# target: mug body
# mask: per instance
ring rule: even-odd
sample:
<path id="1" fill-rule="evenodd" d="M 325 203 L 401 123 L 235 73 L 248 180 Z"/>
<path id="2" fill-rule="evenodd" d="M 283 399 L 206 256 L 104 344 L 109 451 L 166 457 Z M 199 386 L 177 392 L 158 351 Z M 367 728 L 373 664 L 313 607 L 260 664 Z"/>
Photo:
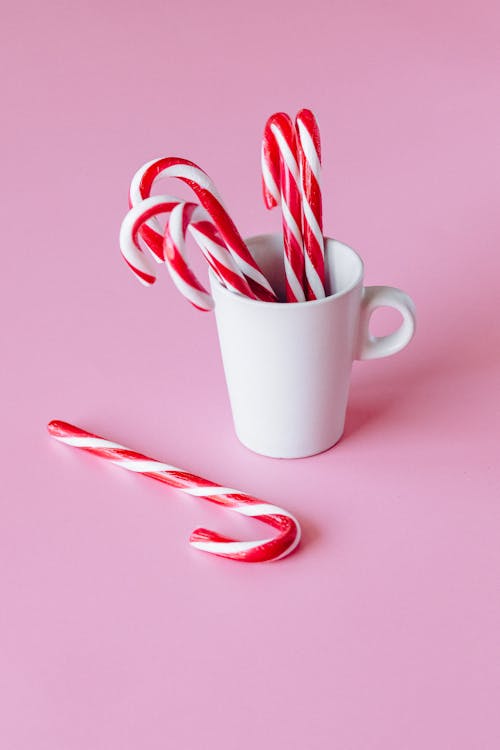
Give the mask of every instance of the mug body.
<path id="1" fill-rule="evenodd" d="M 343 433 L 351 368 L 356 352 L 360 306 L 363 290 L 363 264 L 358 255 L 348 246 L 333 239 L 325 239 L 325 257 L 327 297 L 320 300 L 289 304 L 256 301 L 228 291 L 211 272 L 210 279 L 222 357 L 236 433 L 240 441 L 251 450 L 263 455 L 280 458 L 299 458 L 322 452 L 336 443 Z M 285 279 L 282 238 L 278 235 L 261 235 L 247 240 L 247 245 L 280 298 L 284 301 Z"/>

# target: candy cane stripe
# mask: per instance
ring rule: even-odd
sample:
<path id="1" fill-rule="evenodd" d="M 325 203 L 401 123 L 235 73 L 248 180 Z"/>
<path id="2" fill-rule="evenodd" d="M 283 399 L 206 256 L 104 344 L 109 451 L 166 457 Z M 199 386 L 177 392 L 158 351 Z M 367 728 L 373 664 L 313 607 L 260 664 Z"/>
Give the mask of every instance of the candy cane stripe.
<path id="1" fill-rule="evenodd" d="M 299 179 L 299 168 L 297 160 L 290 147 L 282 131 L 275 124 L 271 125 L 271 130 L 277 142 L 286 166 L 297 183 Z"/>
<path id="2" fill-rule="evenodd" d="M 284 201 L 282 204 L 282 212 L 287 223 L 289 232 L 299 247 L 301 247 L 302 243 L 302 239 L 301 232 L 298 225 L 287 204 Z"/>
<path id="3" fill-rule="evenodd" d="M 120 459 L 122 458 L 112 461 L 121 468 L 134 472 L 142 473 L 163 472 L 177 471 L 176 467 L 158 462 L 153 460 L 143 459 L 145 460 L 133 459 Z"/>
<path id="4" fill-rule="evenodd" d="M 221 495 L 236 495 L 241 493 L 239 491 L 231 488 L 214 485 L 205 485 L 201 487 L 195 487 L 185 490 L 187 494 L 200 497 L 205 497 L 205 496 L 214 494 Z"/>
<path id="5" fill-rule="evenodd" d="M 289 258 L 285 255 L 284 259 L 285 273 L 287 280 L 287 284 L 290 289 L 294 299 L 297 302 L 302 302 L 306 300 L 305 295 L 302 286 L 300 285 L 291 265 Z"/>
<path id="6" fill-rule="evenodd" d="M 204 250 L 208 251 L 214 260 L 226 269 L 238 275 L 238 269 L 231 257 L 220 243 L 213 239 L 207 231 L 203 232 L 203 225 L 191 225 L 189 229 L 190 233 L 200 246 L 202 245 Z"/>
<path id="7" fill-rule="evenodd" d="M 306 254 L 305 259 L 305 266 L 308 283 L 310 288 L 315 296 L 316 299 L 321 299 L 324 295 L 324 286 L 318 273 L 317 268 L 313 264 L 308 254 Z"/>
<path id="8" fill-rule="evenodd" d="M 227 252 L 227 248 L 222 244 L 218 234 L 210 222 L 198 222 L 190 225 L 189 230 L 202 250 L 209 263 L 216 273 L 218 277 L 227 288 L 233 291 L 255 299 L 255 295 L 245 277 L 231 255 Z"/>
<path id="9" fill-rule="evenodd" d="M 267 199 L 268 207 L 273 207 L 268 204 L 271 200 L 273 206 L 278 205 L 280 201 L 280 192 L 279 187 L 274 178 L 268 166 L 268 161 L 265 148 L 263 146 L 261 153 L 261 165 L 263 181 L 264 193 L 268 195 Z"/>
<path id="10" fill-rule="evenodd" d="M 233 509 L 237 512 L 243 515 L 250 517 L 264 515 L 271 515 L 275 514 L 280 515 L 285 515 L 291 518 L 295 518 L 292 515 L 283 509 L 277 506 L 265 503 L 257 503 L 259 504 L 247 505 L 242 505 Z"/>
<path id="11" fill-rule="evenodd" d="M 274 558 L 274 562 L 275 561 L 279 560 L 288 555 L 293 551 L 294 551 L 299 544 L 300 543 L 301 535 L 299 532 L 295 540 L 285 552 L 281 553 L 278 557 Z"/>
<path id="12" fill-rule="evenodd" d="M 184 279 L 171 263 L 167 263 L 167 269 L 174 284 L 180 293 L 194 306 L 203 311 L 213 310 L 214 304 L 212 297 L 199 285 L 197 289 L 193 289 L 193 283 L 190 283 Z"/>
<path id="13" fill-rule="evenodd" d="M 81 448 L 104 448 L 125 450 L 122 445 L 100 438 L 78 437 L 60 437 L 58 439 L 68 445 Z"/>
<path id="14" fill-rule="evenodd" d="M 141 227 L 141 235 L 147 245 L 159 262 L 163 262 L 163 234 L 161 225 L 157 217 L 154 216 Z M 142 202 L 143 198 L 140 192 L 140 184 L 143 174 L 158 160 L 151 160 L 142 166 L 135 174 L 132 179 L 129 191 L 129 206 L 131 208 Z"/>
<path id="15" fill-rule="evenodd" d="M 304 215 L 306 219 L 309 226 L 309 229 L 312 233 L 319 246 L 324 242 L 322 232 L 317 219 L 307 199 L 303 201 Z"/>
<path id="16" fill-rule="evenodd" d="M 170 166 L 165 169 L 166 174 L 170 177 L 175 177 L 183 180 L 189 184 L 195 185 L 208 193 L 223 207 L 223 202 L 217 189 L 208 175 L 200 168 L 193 164 L 179 163 Z"/>
<path id="17" fill-rule="evenodd" d="M 305 158 L 310 168 L 318 183 L 320 183 L 321 167 L 319 156 L 309 130 L 308 130 L 303 122 L 298 115 L 297 122 L 301 147 Z"/>
<path id="18" fill-rule="evenodd" d="M 206 291 L 188 265 L 186 251 L 186 233 L 188 229 L 191 231 L 195 221 L 202 221 L 206 224 L 208 216 L 202 207 L 196 204 L 183 202 L 178 204 L 171 212 L 166 227 L 164 239 L 164 255 L 166 264 L 172 279 L 180 292 L 194 305 L 200 309 L 205 310 L 213 309 L 214 303 L 212 298 Z M 209 263 L 213 267 L 212 259 L 207 253 L 203 244 L 198 242 L 199 246 Z"/>
<path id="19" fill-rule="evenodd" d="M 169 212 L 180 202 L 175 198 L 166 195 L 151 197 L 130 209 L 126 215 L 121 225 L 119 241 L 122 254 L 128 264 L 140 281 L 147 284 L 153 284 L 156 278 L 156 274 L 139 245 L 137 235 L 142 224 L 153 216 L 163 212 Z"/>
<path id="20" fill-rule="evenodd" d="M 254 542 L 233 542 L 225 541 L 221 542 L 209 541 L 201 541 L 191 540 L 191 545 L 199 550 L 222 556 L 235 557 L 251 551 L 258 547 L 264 547 L 270 543 L 271 539 L 267 539 Z"/>

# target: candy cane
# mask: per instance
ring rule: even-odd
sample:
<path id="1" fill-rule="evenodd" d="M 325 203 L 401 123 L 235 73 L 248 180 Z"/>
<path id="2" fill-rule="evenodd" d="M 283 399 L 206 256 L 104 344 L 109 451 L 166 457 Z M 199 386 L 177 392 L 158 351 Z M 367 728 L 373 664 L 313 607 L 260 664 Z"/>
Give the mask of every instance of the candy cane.
<path id="1" fill-rule="evenodd" d="M 197 308 L 207 312 L 215 307 L 212 297 L 207 292 L 187 263 L 184 250 L 186 232 L 193 218 L 193 214 L 198 207 L 196 204 L 189 204 L 182 202 L 173 208 L 169 216 L 163 245 L 167 245 L 168 225 L 172 223 L 176 230 L 181 233 L 181 240 L 176 243 L 168 241 L 168 248 L 164 252 L 165 261 L 173 283 L 185 298 Z M 145 224 L 141 224 L 143 229 Z"/>
<path id="2" fill-rule="evenodd" d="M 145 254 L 140 247 L 138 241 L 138 232 L 142 225 L 149 219 L 161 213 L 169 213 L 179 204 L 179 200 L 171 196 L 154 196 L 130 209 L 122 222 L 120 230 L 120 249 L 126 262 L 142 284 L 150 285 L 156 281 L 156 273 Z"/>
<path id="3" fill-rule="evenodd" d="M 129 210 L 122 223 L 120 234 L 120 248 L 126 261 L 139 280 L 146 284 L 155 282 L 155 273 L 138 244 L 138 234 L 145 221 L 162 213 L 168 213 L 175 218 L 170 220 L 166 232 L 167 255 L 165 259 L 172 279 L 179 290 L 193 305 L 202 310 L 209 310 L 213 308 L 213 300 L 188 266 L 185 256 L 185 234 L 188 227 L 191 231 L 212 268 L 223 284 L 233 291 L 254 298 L 255 296 L 212 224 L 208 221 L 206 212 L 196 204 L 186 204 L 168 196 L 151 196 Z"/>
<path id="4" fill-rule="evenodd" d="M 264 200 L 268 209 L 281 204 L 282 211 L 287 301 L 292 302 L 301 302 L 306 300 L 304 289 L 304 270 L 305 264 L 302 231 L 302 210 L 296 134 L 291 118 L 284 113 L 276 113 L 269 118 L 265 127 L 262 149 L 262 168 Z"/>
<path id="5" fill-rule="evenodd" d="M 203 206 L 207 211 L 213 223 L 222 237 L 242 273 L 243 273 L 258 299 L 268 301 L 276 301 L 276 296 L 271 286 L 251 254 L 224 206 L 215 185 L 207 174 L 191 161 L 175 157 L 166 157 L 149 162 L 139 169 L 131 183 L 129 199 L 131 206 L 135 206 L 150 195 L 153 182 L 160 177 L 177 177 L 189 185 L 193 190 Z M 150 222 L 143 237 L 155 255 L 160 259 L 163 251 L 160 245 L 162 238 L 159 225 L 154 225 Z"/>
<path id="6" fill-rule="evenodd" d="M 183 294 L 183 290 L 176 282 L 175 274 L 185 275 L 187 267 L 185 256 L 186 233 L 188 229 L 202 251 L 210 266 L 222 284 L 230 290 L 248 297 L 255 299 L 255 295 L 244 276 L 238 267 L 212 222 L 207 220 L 206 210 L 193 203 L 181 203 L 171 211 L 165 231 L 164 242 L 164 257 L 174 282 Z"/>
<path id="7" fill-rule="evenodd" d="M 303 220 L 303 232 L 305 252 L 305 270 L 307 285 L 307 299 L 319 299 L 325 297 L 325 278 L 324 243 L 322 221 L 322 198 L 320 184 L 321 162 L 321 150 L 319 129 L 315 116 L 310 110 L 302 109 L 296 117 L 296 126 L 299 145 L 299 151 Z"/>
<path id="8" fill-rule="evenodd" d="M 251 496 L 233 489 L 221 486 L 183 470 L 160 462 L 64 422 L 52 420 L 48 425 L 49 434 L 59 441 L 84 450 L 121 467 L 161 481 L 190 495 L 206 499 L 242 515 L 255 518 L 278 530 L 277 537 L 255 541 L 237 541 L 201 527 L 192 533 L 189 541 L 191 545 L 200 550 L 221 556 L 246 562 L 261 562 L 281 559 L 291 553 L 299 544 L 301 532 L 299 523 L 291 514 L 277 506 L 265 503 Z"/>

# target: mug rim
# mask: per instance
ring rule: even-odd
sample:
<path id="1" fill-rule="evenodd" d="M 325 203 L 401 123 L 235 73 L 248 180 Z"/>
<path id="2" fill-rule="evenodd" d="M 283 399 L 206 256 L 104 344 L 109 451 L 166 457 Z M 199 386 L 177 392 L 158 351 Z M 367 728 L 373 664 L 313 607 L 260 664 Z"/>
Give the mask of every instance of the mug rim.
<path id="1" fill-rule="evenodd" d="M 218 293 L 225 295 L 230 295 L 233 301 L 237 300 L 243 304 L 256 305 L 266 305 L 267 310 L 271 306 L 283 309 L 285 305 L 292 305 L 293 309 L 299 308 L 305 306 L 321 305 L 333 300 L 338 299 L 352 292 L 364 278 L 364 264 L 362 259 L 358 253 L 351 247 L 345 243 L 332 237 L 324 236 L 325 242 L 334 242 L 346 249 L 355 256 L 360 266 L 360 272 L 352 283 L 340 291 L 320 299 L 310 300 L 306 300 L 302 302 L 284 303 L 282 301 L 274 302 L 270 302 L 251 298 L 241 294 L 237 294 L 221 284 L 221 283 L 211 268 L 208 269 L 211 286 L 216 284 L 218 289 Z M 257 235 L 253 235 L 245 239 L 245 244 L 269 238 L 275 238 L 282 239 L 282 235 L 278 233 L 262 233 Z"/>

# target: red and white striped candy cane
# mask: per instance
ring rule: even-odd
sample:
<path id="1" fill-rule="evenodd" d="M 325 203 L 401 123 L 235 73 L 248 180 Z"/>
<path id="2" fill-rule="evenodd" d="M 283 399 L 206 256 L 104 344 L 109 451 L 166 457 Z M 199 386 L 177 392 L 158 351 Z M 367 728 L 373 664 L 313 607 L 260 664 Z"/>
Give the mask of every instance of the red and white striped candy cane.
<path id="1" fill-rule="evenodd" d="M 282 210 L 287 302 L 301 302 L 306 300 L 304 289 L 304 272 L 305 264 L 302 231 L 302 199 L 301 195 L 296 132 L 290 117 L 284 113 L 276 113 L 269 118 L 265 127 L 262 149 L 262 170 L 264 199 L 267 207 L 272 208 L 280 204 Z"/>
<path id="2" fill-rule="evenodd" d="M 324 244 L 322 218 L 322 197 L 320 184 L 321 164 L 321 148 L 319 128 L 314 114 L 309 109 L 301 109 L 296 118 L 296 124 L 299 147 L 299 153 L 302 199 L 303 219 L 303 233 L 305 252 L 305 269 L 307 296 L 310 300 L 319 299 L 325 297 L 325 275 Z"/>
<path id="3" fill-rule="evenodd" d="M 191 161 L 176 157 L 166 157 L 149 162 L 139 169 L 132 180 L 129 198 L 131 206 L 135 206 L 150 195 L 153 182 L 160 177 L 176 177 L 188 184 L 195 193 L 201 204 L 205 208 L 241 271 L 247 279 L 257 299 L 268 301 L 276 301 L 276 296 L 271 286 L 251 254 L 224 206 L 221 198 L 211 178 L 199 167 Z M 143 237 L 154 253 L 160 258 L 162 252 L 161 245 L 161 229 L 150 222 Z"/>
<path id="4" fill-rule="evenodd" d="M 168 213 L 180 218 L 173 221 L 174 241 L 167 242 L 169 249 L 165 259 L 172 279 L 180 292 L 196 307 L 202 310 L 209 310 L 213 308 L 213 300 L 187 264 L 184 247 L 187 228 L 192 232 L 206 258 L 222 282 L 230 289 L 250 297 L 255 297 L 243 274 L 239 270 L 221 239 L 202 208 L 195 204 L 186 204 L 170 196 L 151 196 L 129 210 L 122 223 L 120 234 L 120 248 L 128 265 L 143 283 L 150 284 L 154 282 L 156 274 L 139 246 L 138 233 L 147 220 L 162 213 Z M 182 208 L 187 205 L 187 209 Z"/>
<path id="5" fill-rule="evenodd" d="M 183 470 L 157 461 L 69 424 L 61 421 L 51 421 L 48 425 L 49 434 L 59 441 L 100 457 L 122 468 L 156 479 L 182 491 L 189 495 L 207 499 L 239 514 L 257 519 L 276 529 L 278 533 L 277 537 L 254 541 L 237 541 L 201 527 L 192 533 L 189 541 L 192 546 L 200 550 L 224 557 L 246 562 L 260 562 L 277 560 L 291 553 L 299 544 L 301 532 L 299 523 L 291 514 L 277 506 L 265 503 L 251 496 L 233 489 L 221 486 Z"/>
<path id="6" fill-rule="evenodd" d="M 193 203 L 181 203 L 170 212 L 165 230 L 164 241 L 164 256 L 170 273 L 179 290 L 187 296 L 176 280 L 179 276 L 185 279 L 186 269 L 192 276 L 185 259 L 185 246 L 187 229 L 191 233 L 220 282 L 227 288 L 232 291 L 254 299 L 256 298 L 247 280 L 238 267 L 222 239 L 203 208 Z"/>
<path id="7" fill-rule="evenodd" d="M 156 273 L 148 259 L 138 243 L 138 234 L 141 227 L 145 222 L 161 213 L 170 213 L 180 200 L 171 196 L 155 196 L 130 209 L 122 222 L 120 230 L 120 249 L 126 262 L 139 280 L 146 285 L 152 285 L 156 279 Z"/>

